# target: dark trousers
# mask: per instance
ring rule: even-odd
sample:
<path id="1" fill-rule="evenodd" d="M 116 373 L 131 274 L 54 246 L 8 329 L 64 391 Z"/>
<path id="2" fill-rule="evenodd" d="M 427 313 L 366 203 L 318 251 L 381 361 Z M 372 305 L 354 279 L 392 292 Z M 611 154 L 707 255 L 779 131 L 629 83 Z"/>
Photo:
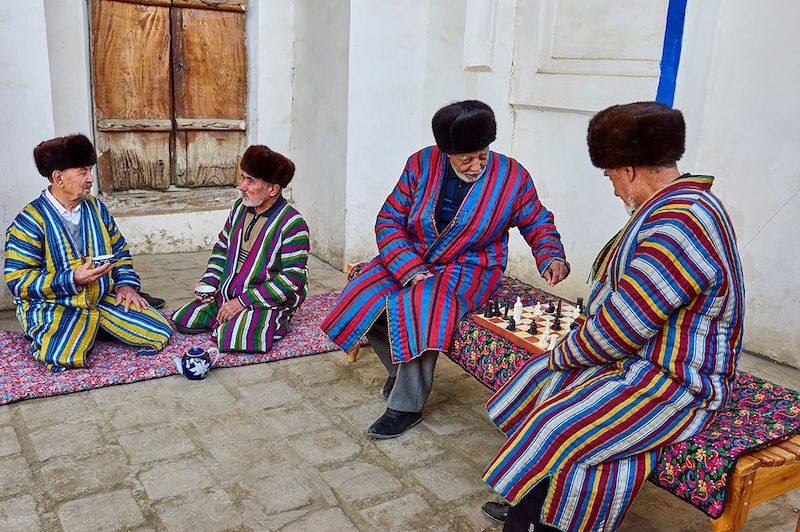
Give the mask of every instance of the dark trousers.
<path id="1" fill-rule="evenodd" d="M 549 486 L 549 480 L 545 479 L 527 493 L 516 506 L 511 506 L 502 532 L 558 532 L 559 529 L 540 523 L 541 514 Z"/>

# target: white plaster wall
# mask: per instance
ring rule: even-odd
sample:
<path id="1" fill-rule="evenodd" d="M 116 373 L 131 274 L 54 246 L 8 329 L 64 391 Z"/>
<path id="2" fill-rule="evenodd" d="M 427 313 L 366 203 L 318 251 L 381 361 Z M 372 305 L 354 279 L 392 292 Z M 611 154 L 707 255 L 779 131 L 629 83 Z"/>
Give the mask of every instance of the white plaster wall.
<path id="1" fill-rule="evenodd" d="M 345 263 L 375 256 L 376 251 L 374 228 L 375 216 L 399 177 L 408 156 L 415 151 L 434 143 L 430 122 L 436 110 L 452 101 L 476 98 L 485 101 L 494 108 L 498 122 L 498 139 L 491 148 L 507 153 L 511 146 L 513 112 L 507 100 L 513 47 L 513 27 L 516 1 L 500 0 L 495 3 L 495 17 L 481 22 L 491 26 L 495 38 L 493 43 L 485 43 L 490 64 L 474 69 L 464 70 L 464 29 L 469 4 L 476 0 L 407 0 L 388 2 L 353 0 L 351 11 L 348 147 L 347 168 L 347 211 Z"/>
<path id="2" fill-rule="evenodd" d="M 682 92 L 681 99 L 692 112 L 688 119 L 697 119 L 703 125 L 697 140 L 695 171 L 716 175 L 714 190 L 726 204 L 735 226 L 746 278 L 747 300 L 745 327 L 745 348 L 800 367 L 800 263 L 798 259 L 800 211 L 800 103 L 797 98 L 797 88 L 800 83 L 800 65 L 794 56 L 800 45 L 795 21 L 800 20 L 800 6 L 793 2 L 766 2 L 753 9 L 753 4 L 742 0 L 727 0 L 718 4 L 712 55 L 708 56 L 691 41 L 685 42 L 682 68 L 708 72 L 706 86 L 692 94 Z M 706 8 L 698 7 L 686 14 L 694 21 Z"/>
<path id="3" fill-rule="evenodd" d="M 294 0 L 262 0 L 248 3 L 247 27 L 248 37 L 247 43 L 249 64 L 250 102 L 248 117 L 249 123 L 249 143 L 265 144 L 276 151 L 289 155 L 291 146 L 293 70 L 294 60 Z"/>
<path id="4" fill-rule="evenodd" d="M 311 0 L 295 0 L 294 65 L 294 97 L 292 105 L 291 157 L 296 164 L 296 173 L 292 185 L 292 196 L 296 206 L 309 224 L 312 253 L 340 269 L 344 264 L 345 188 L 347 164 L 348 90 L 348 63 L 350 2 L 345 0 L 327 2 Z"/>
<path id="5" fill-rule="evenodd" d="M 89 32 L 88 14 L 86 2 L 71 0 L 45 0 L 45 8 L 46 30 L 52 97 L 52 108 L 56 137 L 76 133 L 83 133 L 92 139 L 94 135 L 90 77 Z"/>
<path id="6" fill-rule="evenodd" d="M 53 137 L 54 129 L 51 101 L 50 76 L 48 62 L 44 5 L 42 0 L 4 0 L 0 5 L 0 160 L 3 170 L 0 175 L 0 221 L 4 234 L 13 219 L 24 206 L 38 195 L 48 182 L 37 173 L 33 160 L 32 150 L 41 140 Z M 0 308 L 9 308 L 13 305 L 6 285 L 3 281 L 0 285 Z M 0 262 L 5 262 L 5 252 L 0 250 Z"/>
<path id="7" fill-rule="evenodd" d="M 139 216 L 115 216 L 115 220 L 120 231 L 125 238 L 131 252 L 135 256 L 166 253 L 177 253 L 210 250 L 216 242 L 219 233 L 223 228 L 230 209 L 219 210 L 197 211 Z"/>

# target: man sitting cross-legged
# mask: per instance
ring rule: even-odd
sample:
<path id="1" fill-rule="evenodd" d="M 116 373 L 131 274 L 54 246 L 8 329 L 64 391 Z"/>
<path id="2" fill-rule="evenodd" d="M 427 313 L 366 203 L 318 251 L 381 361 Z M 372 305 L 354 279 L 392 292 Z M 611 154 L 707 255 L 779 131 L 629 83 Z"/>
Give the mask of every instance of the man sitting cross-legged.
<path id="1" fill-rule="evenodd" d="M 240 164 L 244 178 L 239 188 L 242 197 L 235 202 L 214 248 L 205 273 L 196 287 L 196 300 L 176 311 L 173 316 L 178 332 L 193 334 L 214 330 L 220 351 L 268 352 L 275 342 L 289 332 L 290 319 L 305 298 L 307 288 L 308 228 L 301 214 L 286 202 L 280 191 L 291 182 L 296 167 L 289 159 L 261 145 L 253 145 L 245 151 Z M 200 289 L 210 287 L 214 289 L 208 296 L 200 295 Z"/>
<path id="2" fill-rule="evenodd" d="M 51 184 L 16 217 L 6 232 L 5 278 L 17 306 L 17 316 L 27 337 L 32 339 L 32 356 L 54 372 L 87 366 L 87 357 L 99 328 L 127 344 L 161 351 L 173 333 L 165 317 L 148 306 L 147 302 L 137 291 L 140 285 L 126 242 L 104 204 L 90 194 L 93 178 L 91 170 L 97 159 L 93 144 L 82 134 L 42 141 L 34 150 L 34 160 L 39 171 Z M 92 258 L 112 254 L 114 260 L 94 268 Z"/>

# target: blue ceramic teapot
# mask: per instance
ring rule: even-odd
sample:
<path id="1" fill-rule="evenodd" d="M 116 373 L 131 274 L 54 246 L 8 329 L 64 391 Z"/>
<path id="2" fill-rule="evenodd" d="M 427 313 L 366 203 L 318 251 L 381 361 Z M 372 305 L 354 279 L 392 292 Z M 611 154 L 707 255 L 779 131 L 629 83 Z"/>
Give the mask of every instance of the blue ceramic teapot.
<path id="1" fill-rule="evenodd" d="M 218 351 L 213 361 L 212 361 L 208 352 L 199 347 L 192 347 L 181 357 L 173 357 L 178 371 L 190 380 L 201 380 L 207 377 L 210 370 L 216 363 L 221 355 Z"/>

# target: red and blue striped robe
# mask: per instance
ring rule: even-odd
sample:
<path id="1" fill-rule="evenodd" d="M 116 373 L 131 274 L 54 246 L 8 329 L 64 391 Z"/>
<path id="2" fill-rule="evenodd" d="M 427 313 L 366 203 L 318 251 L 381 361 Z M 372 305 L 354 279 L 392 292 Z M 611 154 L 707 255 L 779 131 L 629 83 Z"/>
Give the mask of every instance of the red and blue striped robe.
<path id="1" fill-rule="evenodd" d="M 456 325 L 462 316 L 483 304 L 498 284 L 506 265 L 509 227 L 516 226 L 530 246 L 540 272 L 544 272 L 552 260 L 566 258 L 551 214 L 540 202 L 530 174 L 516 160 L 490 151 L 484 174 L 472 187 L 451 223 L 440 234 L 435 223 L 436 205 L 442 189 L 448 158 L 433 145 L 414 154 L 408 160 L 399 181 L 379 212 L 375 227 L 379 252 L 347 286 L 321 327 L 334 342 L 346 351 L 352 350 L 382 312 L 387 311 L 392 358 L 397 363 L 407 362 L 428 350 L 449 350 Z M 434 276 L 412 287 L 408 282 L 418 273 L 433 272 Z"/>
<path id="2" fill-rule="evenodd" d="M 654 468 L 659 449 L 702 431 L 728 399 L 741 346 L 744 306 L 744 286 L 732 223 L 719 200 L 710 191 L 713 178 L 705 176 L 682 176 L 647 200 L 601 252 L 593 267 L 594 284 L 588 303 L 588 317 L 548 355 L 533 360 L 509 380 L 486 405 L 490 416 L 510 438 L 484 472 L 484 481 L 514 505 L 545 477 L 551 481 L 541 520 L 564 530 L 616 530 L 635 495 Z"/>
<path id="3" fill-rule="evenodd" d="M 306 296 L 307 290 L 309 239 L 308 227 L 300 213 L 289 204 L 285 204 L 267 224 L 257 237 L 247 258 L 237 274 L 236 270 L 244 228 L 244 220 L 247 209 L 239 198 L 234 204 L 224 227 L 219 235 L 201 282 L 219 288 L 212 303 L 193 301 L 172 314 L 175 322 L 189 328 L 212 329 L 216 331 L 219 350 L 227 351 L 268 352 L 274 343 L 289 332 L 291 318 Z M 217 322 L 216 316 L 220 306 L 237 297 L 245 309 L 231 319 L 221 324 Z"/>

